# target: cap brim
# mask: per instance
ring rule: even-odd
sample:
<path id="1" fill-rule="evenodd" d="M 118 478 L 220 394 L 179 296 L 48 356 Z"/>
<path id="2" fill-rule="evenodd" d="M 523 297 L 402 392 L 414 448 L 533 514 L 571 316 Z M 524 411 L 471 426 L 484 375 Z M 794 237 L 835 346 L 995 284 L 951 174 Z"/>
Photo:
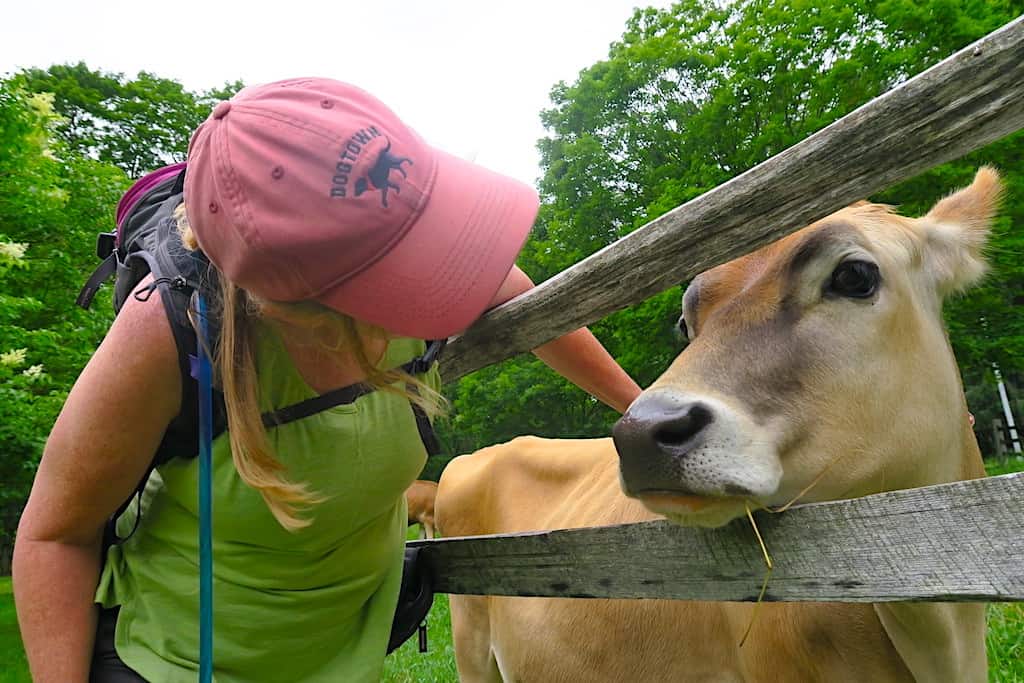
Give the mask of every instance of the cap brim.
<path id="1" fill-rule="evenodd" d="M 443 339 L 466 330 L 487 308 L 512 267 L 536 218 L 540 202 L 534 189 L 523 183 L 437 150 L 437 171 L 429 200 L 411 228 L 392 250 L 364 271 L 316 297 L 323 304 L 398 335 L 424 339 Z"/>

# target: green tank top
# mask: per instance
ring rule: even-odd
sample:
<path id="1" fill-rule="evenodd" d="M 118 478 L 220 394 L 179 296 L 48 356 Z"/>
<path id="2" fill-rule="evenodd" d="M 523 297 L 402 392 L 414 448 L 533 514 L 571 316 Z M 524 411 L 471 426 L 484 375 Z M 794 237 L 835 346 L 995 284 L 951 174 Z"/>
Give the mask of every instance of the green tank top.
<path id="1" fill-rule="evenodd" d="M 213 443 L 214 680 L 220 683 L 366 682 L 379 681 L 399 589 L 407 518 L 404 491 L 422 470 L 426 456 L 408 400 L 399 395 L 377 390 L 353 402 L 267 431 L 273 448 L 291 480 L 305 482 L 325 499 L 310 511 L 311 525 L 294 533 L 283 530 L 260 496 L 240 479 L 232 463 L 227 435 L 222 433 Z M 103 607 L 120 606 L 114 644 L 121 659 L 148 680 L 163 683 L 194 683 L 198 669 L 198 460 L 175 459 L 155 471 L 143 495 L 141 524 L 128 541 L 109 549 L 95 597 Z M 283 407 L 316 395 L 296 371 L 277 335 L 265 327 L 257 347 L 262 412 Z M 423 352 L 424 343 L 413 340 L 393 340 L 380 367 L 395 367 Z M 129 531 L 134 520 L 125 514 L 119 522 L 122 535 Z M 436 367 L 423 379 L 439 390 Z"/>

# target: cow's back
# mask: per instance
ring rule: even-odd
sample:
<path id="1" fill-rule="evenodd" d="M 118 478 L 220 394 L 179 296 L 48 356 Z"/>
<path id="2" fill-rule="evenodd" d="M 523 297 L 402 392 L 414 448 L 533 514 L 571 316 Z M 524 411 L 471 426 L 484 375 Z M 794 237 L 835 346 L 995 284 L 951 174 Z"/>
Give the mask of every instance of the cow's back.
<path id="1" fill-rule="evenodd" d="M 623 496 L 618 486 L 617 457 L 611 439 L 553 439 L 526 436 L 453 459 L 446 467 L 440 480 L 436 504 L 436 514 L 439 530 L 446 536 L 473 535 L 594 526 L 658 518 L 638 503 Z"/>

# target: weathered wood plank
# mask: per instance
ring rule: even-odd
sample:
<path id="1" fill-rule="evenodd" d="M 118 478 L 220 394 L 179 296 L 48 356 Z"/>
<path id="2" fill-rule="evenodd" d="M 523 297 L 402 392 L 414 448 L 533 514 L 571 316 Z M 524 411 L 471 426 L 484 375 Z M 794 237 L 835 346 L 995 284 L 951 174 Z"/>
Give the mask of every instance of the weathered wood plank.
<path id="1" fill-rule="evenodd" d="M 817 601 L 872 602 L 909 600 L 940 601 L 1023 601 L 1024 592 L 1024 472 L 1004 476 L 887 493 L 850 500 L 796 507 L 781 514 L 758 513 L 755 517 L 775 566 L 765 598 L 770 601 Z M 434 574 L 437 591 L 450 593 L 564 597 L 663 598 L 736 601 L 755 601 L 767 569 L 750 525 L 744 518 L 718 530 L 688 529 L 661 522 L 569 530 L 410 542 L 423 547 Z"/>
<path id="2" fill-rule="evenodd" d="M 1024 20 L 1023 16 L 773 158 L 663 216 L 511 302 L 492 311 L 448 347 L 442 361 L 442 375 L 448 381 L 536 346 L 678 284 L 706 269 L 748 253 L 846 205 L 942 163 L 952 160 L 1024 127 Z"/>

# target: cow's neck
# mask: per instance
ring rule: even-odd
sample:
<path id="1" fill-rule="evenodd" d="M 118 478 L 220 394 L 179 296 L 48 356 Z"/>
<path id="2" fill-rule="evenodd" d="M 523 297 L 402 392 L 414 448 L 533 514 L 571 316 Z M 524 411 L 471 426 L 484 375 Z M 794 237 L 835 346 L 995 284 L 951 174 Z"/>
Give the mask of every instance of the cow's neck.
<path id="1" fill-rule="evenodd" d="M 875 603 L 875 611 L 890 640 L 918 683 L 936 683 L 954 680 L 959 681 L 982 682 L 986 680 L 987 670 L 985 643 L 985 605 L 976 603 L 947 603 L 919 602 L 915 603 Z M 957 458 L 960 470 L 958 479 L 971 479 L 986 476 L 982 458 L 965 406 L 962 418 L 963 429 L 958 444 L 952 453 L 945 453 L 942 457 Z M 917 484 L 921 486 L 944 482 L 928 481 Z"/>

